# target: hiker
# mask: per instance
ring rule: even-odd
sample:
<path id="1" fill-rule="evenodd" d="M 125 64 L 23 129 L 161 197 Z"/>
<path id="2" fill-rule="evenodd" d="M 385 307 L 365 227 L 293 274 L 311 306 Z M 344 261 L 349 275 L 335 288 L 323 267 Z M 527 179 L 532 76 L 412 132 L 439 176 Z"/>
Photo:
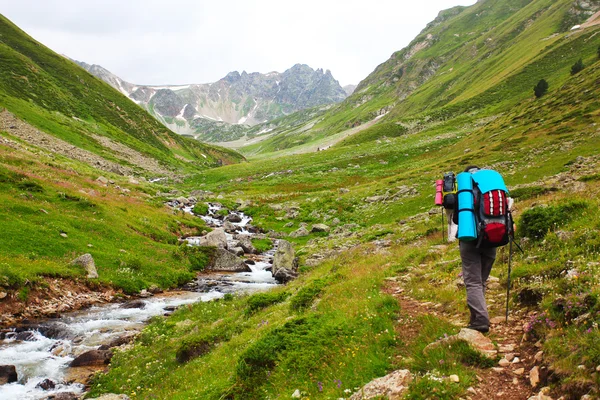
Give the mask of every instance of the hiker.
<path id="1" fill-rule="evenodd" d="M 496 257 L 496 247 L 507 244 L 514 228 L 510 214 L 512 203 L 501 176 L 497 172 L 489 170 L 481 170 L 476 166 L 468 166 L 458 177 L 458 194 L 452 219 L 458 226 L 458 234 L 460 253 L 462 264 L 462 273 L 466 289 L 468 307 L 470 311 L 470 320 L 467 328 L 484 333 L 488 333 L 490 324 L 485 297 L 486 282 L 489 276 Z M 467 188 L 461 187 L 461 180 L 473 187 Z"/>

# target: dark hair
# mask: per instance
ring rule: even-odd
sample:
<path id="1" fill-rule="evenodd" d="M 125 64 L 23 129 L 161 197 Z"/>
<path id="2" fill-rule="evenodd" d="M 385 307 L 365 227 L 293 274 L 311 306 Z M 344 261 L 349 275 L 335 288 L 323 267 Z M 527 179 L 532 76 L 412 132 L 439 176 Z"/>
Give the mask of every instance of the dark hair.
<path id="1" fill-rule="evenodd" d="M 479 167 L 474 165 L 469 165 L 471 166 L 466 167 L 464 171 L 464 172 L 468 172 L 472 169 L 477 169 L 477 170 L 481 169 Z"/>

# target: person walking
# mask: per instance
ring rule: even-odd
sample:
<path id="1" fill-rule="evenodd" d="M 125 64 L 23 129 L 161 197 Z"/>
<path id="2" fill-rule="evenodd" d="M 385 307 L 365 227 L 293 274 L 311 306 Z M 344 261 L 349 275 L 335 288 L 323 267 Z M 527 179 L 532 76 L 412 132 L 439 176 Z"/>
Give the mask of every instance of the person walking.
<path id="1" fill-rule="evenodd" d="M 467 328 L 484 333 L 489 332 L 490 322 L 485 296 L 486 292 L 486 285 L 496 258 L 496 248 L 507 243 L 510 231 L 513 227 L 510 211 L 512 202 L 503 182 L 492 190 L 488 189 L 491 183 L 480 177 L 490 176 L 488 171 L 482 171 L 476 166 L 468 166 L 463 172 L 472 174 L 473 180 L 476 184 L 470 191 L 474 197 L 473 205 L 458 205 L 458 200 L 452 220 L 460 227 L 458 215 L 461 211 L 471 212 L 479 222 L 477 228 L 476 238 L 468 236 L 461 238 L 458 234 L 460 255 L 462 264 L 462 274 L 466 289 L 467 305 L 470 312 L 470 317 Z M 500 175 L 492 171 L 494 175 L 492 180 L 497 179 Z M 494 221 L 494 215 L 499 216 Z"/>

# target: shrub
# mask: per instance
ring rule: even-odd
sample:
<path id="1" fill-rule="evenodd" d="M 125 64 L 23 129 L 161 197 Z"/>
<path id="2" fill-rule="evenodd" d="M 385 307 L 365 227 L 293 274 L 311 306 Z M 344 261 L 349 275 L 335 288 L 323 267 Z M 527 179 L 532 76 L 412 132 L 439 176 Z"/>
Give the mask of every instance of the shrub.
<path id="1" fill-rule="evenodd" d="M 287 292 L 277 293 L 269 292 L 264 293 L 258 293 L 253 295 L 248 298 L 246 312 L 245 310 L 246 315 L 250 315 L 254 313 L 271 305 L 279 303 L 285 300 L 289 295 Z"/>
<path id="2" fill-rule="evenodd" d="M 215 342 L 204 338 L 191 338 L 184 341 L 181 345 L 176 352 L 176 360 L 182 364 L 187 362 L 193 359 L 209 353 L 215 345 Z"/>
<path id="3" fill-rule="evenodd" d="M 534 93 L 537 98 L 539 98 L 543 96 L 547 91 L 549 87 L 548 83 L 543 79 L 541 79 L 534 88 Z"/>
<path id="4" fill-rule="evenodd" d="M 197 203 L 194 207 L 192 211 L 194 214 L 199 215 L 203 215 L 203 216 L 208 214 L 208 204 L 204 203 Z"/>
<path id="5" fill-rule="evenodd" d="M 559 226 L 563 225 L 572 219 L 576 215 L 587 208 L 587 203 L 580 201 L 571 201 L 566 203 L 555 206 L 537 207 L 526 210 L 523 214 L 520 220 L 520 226 L 518 230 L 522 235 L 534 240 L 542 240 L 548 232 Z"/>
<path id="6" fill-rule="evenodd" d="M 510 193 L 511 197 L 515 199 L 523 200 L 532 198 L 549 193 L 557 191 L 557 188 L 547 188 L 539 186 L 532 186 L 530 187 L 525 187 L 511 190 Z"/>
<path id="7" fill-rule="evenodd" d="M 291 310 L 295 310 L 296 311 L 305 309 L 309 307 L 313 302 L 316 297 L 320 294 L 326 283 L 323 279 L 318 279 L 305 286 L 301 288 L 295 296 L 291 299 L 290 306 Z"/>
<path id="8" fill-rule="evenodd" d="M 571 67 L 571 75 L 575 75 L 584 69 L 585 67 L 581 58 Z"/>
<path id="9" fill-rule="evenodd" d="M 214 255 L 215 249 L 214 247 L 198 246 L 193 246 L 183 245 L 178 247 L 175 251 L 173 255 L 174 258 L 180 260 L 187 259 L 189 262 L 189 267 L 191 271 L 203 271 L 210 263 Z"/>

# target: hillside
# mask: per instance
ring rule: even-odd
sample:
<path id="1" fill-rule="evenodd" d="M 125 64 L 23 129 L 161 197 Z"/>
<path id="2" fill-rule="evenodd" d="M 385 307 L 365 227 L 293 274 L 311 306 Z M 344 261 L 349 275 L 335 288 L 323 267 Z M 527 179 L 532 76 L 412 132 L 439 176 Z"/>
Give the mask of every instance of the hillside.
<path id="1" fill-rule="evenodd" d="M 95 159 L 87 164 L 98 165 L 121 165 L 131 175 L 150 177 L 182 175 L 209 167 L 238 161 L 243 159 L 234 152 L 183 138 L 167 129 L 134 104 L 106 84 L 64 58 L 54 53 L 29 37 L 2 16 L 0 22 L 1 43 L 0 106 L 23 122 L 17 124 L 27 131 L 38 130 L 52 136 L 54 144 L 50 146 L 39 142 L 33 144 L 49 151 L 54 151 L 69 157 L 67 147 L 73 146 L 101 158 L 101 163 Z M 5 113 L 3 117 L 5 127 L 12 117 Z M 27 132 L 16 135 L 25 141 Z M 146 164 L 156 166 L 150 169 L 143 169 Z M 142 159 L 148 161 L 143 163 L 135 162 Z M 107 166 L 107 170 L 116 170 Z"/>
<path id="2" fill-rule="evenodd" d="M 284 240 L 292 244 L 298 257 L 297 278 L 263 293 L 226 295 L 222 299 L 182 306 L 169 315 L 154 317 L 133 342 L 114 351 L 110 366 L 87 382 L 88 398 L 111 393 L 142 399 L 343 399 L 390 398 L 415 399 L 588 400 L 600 397 L 600 213 L 600 29 L 589 18 L 597 9 L 596 1 L 483 0 L 472 6 L 443 11 L 411 44 L 381 65 L 340 105 L 310 108 L 252 128 L 250 140 L 260 139 L 244 149 L 250 161 L 189 173 L 180 182 L 146 183 L 110 173 L 108 180 L 97 179 L 98 171 L 79 161 L 46 152 L 10 134 L 10 126 L 0 135 L 0 233 L 0 311 L 12 310 L 6 318 L 18 318 L 42 301 L 51 279 L 60 279 L 97 292 L 116 289 L 119 298 L 152 287 L 178 287 L 204 268 L 205 257 L 175 243 L 182 238 L 209 230 L 199 218 L 164 206 L 176 196 L 195 197 L 198 212 L 216 203 L 252 216 L 252 225 L 272 241 Z M 435 181 L 448 171 L 460 172 L 470 163 L 501 172 L 515 202 L 516 242 L 524 252 L 505 246 L 499 250 L 485 294 L 491 318 L 491 332 L 476 337 L 479 343 L 459 335 L 469 318 L 458 244 L 448 242 L 440 207 L 434 206 Z M 68 261 L 85 251 L 97 258 L 99 281 L 90 280 Z M 536 98 L 532 89 L 543 78 L 550 84 L 547 92 Z M 366 397 L 369 382 L 381 389 Z M 570 27 L 587 20 L 581 30 Z"/>
<path id="3" fill-rule="evenodd" d="M 17 300 L 26 299 L 29 292 L 38 294 L 50 278 L 59 278 L 85 288 L 83 269 L 69 265 L 70 261 L 83 253 L 92 253 L 101 271 L 97 289 L 135 292 L 153 285 L 164 288 L 178 286 L 194 277 L 185 258 L 176 260 L 172 255 L 177 248 L 177 239 L 185 233 L 201 232 L 206 225 L 190 217 L 174 215 L 162 205 L 169 198 L 177 197 L 172 188 L 160 185 L 181 181 L 185 176 L 221 165 L 245 160 L 238 153 L 184 138 L 168 130 L 144 111 L 105 83 L 33 40 L 4 17 L 0 17 L 0 216 L 0 259 L 1 293 L 10 297 L 0 304 L 0 312 L 5 323 L 7 309 L 23 310 L 28 305 Z"/>
<path id="4" fill-rule="evenodd" d="M 229 142 L 243 137 L 248 128 L 298 111 L 317 106 L 338 103 L 353 91 L 353 87 L 342 88 L 329 71 L 315 70 L 306 65 L 298 64 L 283 72 L 251 73 L 232 71 L 217 82 L 205 84 L 170 85 L 157 86 L 137 85 L 124 81 L 109 71 L 99 66 L 76 61 L 76 63 L 115 88 L 144 108 L 166 126 L 178 133 L 192 136 L 201 141 L 216 142 Z"/>
<path id="5" fill-rule="evenodd" d="M 441 12 L 407 47 L 393 54 L 391 58 L 377 67 L 374 72 L 361 82 L 349 98 L 312 123 L 313 127 L 309 131 L 297 132 L 288 128 L 271 133 L 268 140 L 260 145 L 262 154 L 295 146 L 299 143 L 319 142 L 325 138 L 385 115 L 377 125 L 363 133 L 365 140 L 402 135 L 407 130 L 421 130 L 452 119 L 475 125 L 486 118 L 494 118 L 533 96 L 532 88 L 541 79 L 546 79 L 554 87 L 559 87 L 565 81 L 572 65 L 582 56 L 586 62 L 594 59 L 597 47 L 597 25 L 589 24 L 586 28 L 570 31 L 572 26 L 582 23 L 600 9 L 600 2 L 532 0 L 498 2 L 481 1 L 470 7 L 459 7 Z M 246 154 L 254 154 L 258 146 L 239 149 Z"/>

